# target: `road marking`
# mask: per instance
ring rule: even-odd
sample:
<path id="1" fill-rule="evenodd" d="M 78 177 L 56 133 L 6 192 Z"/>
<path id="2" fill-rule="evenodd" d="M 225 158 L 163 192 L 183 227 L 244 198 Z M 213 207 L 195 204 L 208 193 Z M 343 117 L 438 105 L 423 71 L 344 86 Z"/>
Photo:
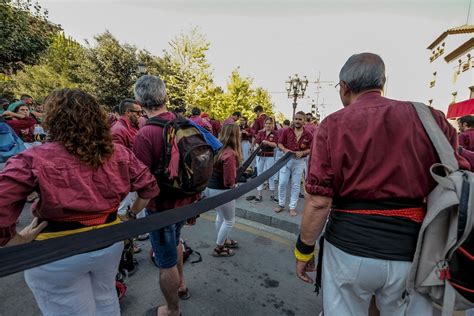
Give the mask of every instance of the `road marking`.
<path id="1" fill-rule="evenodd" d="M 285 238 L 280 237 L 268 232 L 262 231 L 252 227 L 239 223 L 235 223 L 234 228 L 262 237 L 264 237 L 276 242 L 292 247 L 295 245 L 294 241 L 289 240 Z M 200 218 L 203 218 L 209 221 L 215 221 L 215 217 L 209 214 L 205 213 L 204 213 L 200 215 Z"/>

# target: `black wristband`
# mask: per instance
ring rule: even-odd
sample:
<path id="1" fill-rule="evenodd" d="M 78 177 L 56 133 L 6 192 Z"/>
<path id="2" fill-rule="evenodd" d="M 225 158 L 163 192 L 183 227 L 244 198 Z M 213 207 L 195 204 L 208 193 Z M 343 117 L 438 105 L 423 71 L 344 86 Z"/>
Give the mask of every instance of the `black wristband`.
<path id="1" fill-rule="evenodd" d="M 315 249 L 315 245 L 308 245 L 301 241 L 300 236 L 299 234 L 296 244 L 296 248 L 300 253 L 305 254 L 309 254 L 313 253 Z"/>

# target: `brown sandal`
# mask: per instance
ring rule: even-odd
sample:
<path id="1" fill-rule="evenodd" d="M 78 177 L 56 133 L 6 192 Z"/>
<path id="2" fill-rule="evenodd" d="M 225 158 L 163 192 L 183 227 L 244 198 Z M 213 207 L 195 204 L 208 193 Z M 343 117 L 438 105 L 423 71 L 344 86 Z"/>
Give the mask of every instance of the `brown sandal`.
<path id="1" fill-rule="evenodd" d="M 274 208 L 274 211 L 275 213 L 279 213 L 283 211 L 284 209 L 284 207 L 279 205 L 278 206 Z"/>
<path id="2" fill-rule="evenodd" d="M 224 246 L 223 248 L 219 248 L 219 247 L 214 248 L 214 251 L 212 255 L 215 257 L 230 257 L 234 255 L 236 253 L 234 252 L 228 248 Z"/>

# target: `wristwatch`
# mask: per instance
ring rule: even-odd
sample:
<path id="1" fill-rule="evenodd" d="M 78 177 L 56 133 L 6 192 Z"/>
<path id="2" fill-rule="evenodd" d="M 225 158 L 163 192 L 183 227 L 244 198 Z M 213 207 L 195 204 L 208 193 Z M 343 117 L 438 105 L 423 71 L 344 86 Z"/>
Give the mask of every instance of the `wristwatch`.
<path id="1" fill-rule="evenodd" d="M 135 219 L 137 218 L 137 214 L 136 214 L 129 209 L 128 209 L 126 213 L 129 218 Z"/>

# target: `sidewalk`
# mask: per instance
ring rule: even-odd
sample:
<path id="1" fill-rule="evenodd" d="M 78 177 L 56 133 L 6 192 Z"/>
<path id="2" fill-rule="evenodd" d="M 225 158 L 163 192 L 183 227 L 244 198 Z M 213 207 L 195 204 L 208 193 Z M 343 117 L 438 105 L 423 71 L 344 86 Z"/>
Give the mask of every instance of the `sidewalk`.
<path id="1" fill-rule="evenodd" d="M 296 209 L 298 212 L 298 216 L 293 217 L 289 215 L 289 210 L 288 205 L 281 213 L 276 213 L 272 210 L 279 204 L 276 202 L 270 201 L 269 191 L 265 190 L 263 192 L 263 200 L 257 203 L 253 201 L 247 201 L 245 197 L 253 195 L 256 196 L 257 192 L 254 190 L 236 200 L 236 216 L 243 218 L 292 233 L 296 235 L 299 233 L 299 229 L 304 203 L 304 199 L 300 198 Z M 289 203 L 290 190 L 287 191 L 287 203 Z"/>

